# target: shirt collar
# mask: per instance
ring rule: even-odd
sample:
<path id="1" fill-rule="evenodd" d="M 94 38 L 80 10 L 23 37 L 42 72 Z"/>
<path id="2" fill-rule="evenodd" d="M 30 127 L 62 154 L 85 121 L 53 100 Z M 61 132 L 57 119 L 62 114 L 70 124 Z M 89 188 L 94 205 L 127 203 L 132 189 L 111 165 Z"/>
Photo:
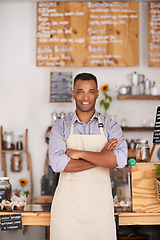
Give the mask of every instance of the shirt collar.
<path id="1" fill-rule="evenodd" d="M 78 118 L 77 114 L 76 113 L 76 109 L 75 112 L 73 114 L 72 121 L 73 123 L 77 122 L 82 123 Z M 94 114 L 90 120 L 90 122 L 94 120 L 94 119 L 98 119 L 98 114 L 96 110 L 95 109 L 95 113 Z"/>

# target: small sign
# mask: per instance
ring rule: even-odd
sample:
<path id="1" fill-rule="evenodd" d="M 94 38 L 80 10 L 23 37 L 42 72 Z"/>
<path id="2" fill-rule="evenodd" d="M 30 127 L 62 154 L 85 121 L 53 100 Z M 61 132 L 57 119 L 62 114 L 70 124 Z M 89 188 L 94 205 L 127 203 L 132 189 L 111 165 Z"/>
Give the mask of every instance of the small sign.
<path id="1" fill-rule="evenodd" d="M 13 230 L 14 229 L 19 230 L 17 229 L 22 229 L 22 223 L 21 214 L 12 214 L 8 215 L 1 215 L 1 231 Z"/>
<path id="2" fill-rule="evenodd" d="M 158 144 L 160 144 L 160 105 L 157 109 L 156 120 L 155 121 L 155 125 L 153 139 L 153 143 Z"/>
<path id="3" fill-rule="evenodd" d="M 71 103 L 73 102 L 72 97 L 72 88 L 73 72 L 67 71 L 62 71 L 60 72 L 56 71 L 54 72 L 50 72 L 50 85 L 49 102 L 52 103 Z"/>
<path id="4" fill-rule="evenodd" d="M 114 215 L 116 226 L 116 230 L 119 230 L 119 215 Z"/>

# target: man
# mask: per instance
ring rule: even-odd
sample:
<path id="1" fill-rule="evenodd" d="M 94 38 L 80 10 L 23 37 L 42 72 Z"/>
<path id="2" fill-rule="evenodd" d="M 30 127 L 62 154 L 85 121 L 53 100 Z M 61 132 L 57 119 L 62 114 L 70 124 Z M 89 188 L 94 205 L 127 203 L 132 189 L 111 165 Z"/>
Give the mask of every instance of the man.
<path id="1" fill-rule="evenodd" d="M 55 172 L 61 172 L 58 185 L 53 200 L 51 212 L 51 231 L 50 235 L 52 240 L 116 240 L 116 235 L 111 187 L 110 181 L 109 168 L 123 168 L 127 162 L 127 146 L 123 136 L 122 130 L 116 122 L 98 114 L 95 109 L 95 104 L 99 94 L 97 83 L 97 78 L 93 75 L 89 73 L 82 73 L 75 76 L 72 96 L 76 104 L 76 112 L 71 116 L 60 120 L 55 123 L 51 131 L 49 149 L 50 164 Z"/>

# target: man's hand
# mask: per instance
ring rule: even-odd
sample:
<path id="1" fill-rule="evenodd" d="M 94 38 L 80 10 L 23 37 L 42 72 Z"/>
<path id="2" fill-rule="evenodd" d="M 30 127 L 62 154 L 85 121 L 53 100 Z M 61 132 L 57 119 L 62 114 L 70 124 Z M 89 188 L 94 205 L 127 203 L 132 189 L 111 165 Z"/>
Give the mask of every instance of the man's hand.
<path id="1" fill-rule="evenodd" d="M 111 151 L 115 149 L 116 149 L 117 146 L 119 142 L 119 139 L 114 138 L 109 141 L 107 143 L 103 149 L 102 150 L 102 151 L 106 151 L 110 150 Z"/>
<path id="2" fill-rule="evenodd" d="M 66 151 L 66 155 L 71 158 L 74 159 L 79 159 L 80 157 L 80 153 L 79 155 L 80 151 L 78 150 L 76 150 L 68 148 Z"/>

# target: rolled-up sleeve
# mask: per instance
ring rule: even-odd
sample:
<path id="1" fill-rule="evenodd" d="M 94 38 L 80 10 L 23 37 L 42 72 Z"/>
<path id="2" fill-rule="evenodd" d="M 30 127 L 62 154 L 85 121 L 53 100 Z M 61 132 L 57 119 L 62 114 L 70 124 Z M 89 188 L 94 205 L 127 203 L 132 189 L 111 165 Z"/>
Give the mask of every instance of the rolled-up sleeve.
<path id="1" fill-rule="evenodd" d="M 118 138 L 119 140 L 118 146 L 117 146 L 115 150 L 113 150 L 114 153 L 116 157 L 118 166 L 117 168 L 124 168 L 127 163 L 128 153 L 128 149 L 126 141 L 125 141 L 123 133 L 121 128 L 118 124 L 118 123 L 112 120 L 111 120 L 109 124 L 110 125 L 109 128 L 109 140 L 111 140 L 113 138 Z"/>
<path id="2" fill-rule="evenodd" d="M 52 168 L 54 172 L 63 172 L 70 159 L 65 153 L 66 151 L 66 140 L 64 135 L 63 124 L 62 120 L 55 122 L 55 123 L 50 133 L 49 148 L 49 159 L 50 165 Z"/>

